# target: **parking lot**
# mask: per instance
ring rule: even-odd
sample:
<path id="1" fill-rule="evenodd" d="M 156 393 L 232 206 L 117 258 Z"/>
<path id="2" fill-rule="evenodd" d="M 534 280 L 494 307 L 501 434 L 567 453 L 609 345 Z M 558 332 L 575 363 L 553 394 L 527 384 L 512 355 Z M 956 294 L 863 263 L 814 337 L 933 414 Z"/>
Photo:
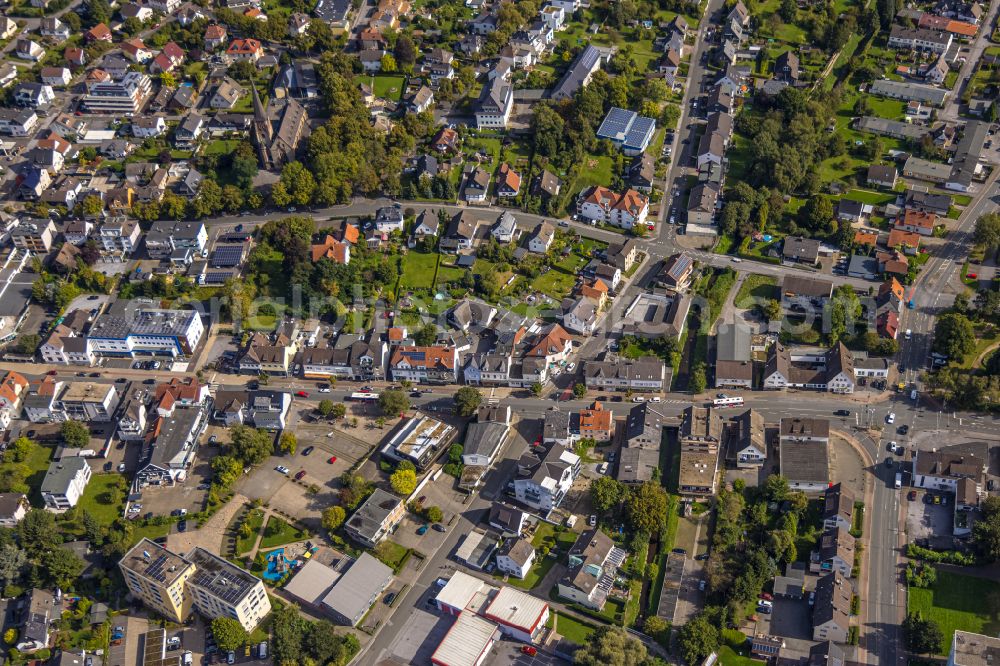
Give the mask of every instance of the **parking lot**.
<path id="1" fill-rule="evenodd" d="M 946 538 L 949 543 L 952 537 L 953 521 L 953 505 L 954 497 L 952 493 L 931 492 L 920 489 L 914 489 L 917 494 L 915 500 L 907 502 L 907 527 L 908 535 L 911 540 L 926 539 L 932 542 L 936 538 Z M 932 498 L 936 497 L 947 504 L 935 504 L 926 500 L 928 496 Z"/>
<path id="2" fill-rule="evenodd" d="M 794 639 L 808 640 L 812 638 L 811 611 L 807 599 L 791 599 L 778 597 L 773 600 L 773 611 L 771 615 L 757 613 L 759 620 L 756 627 L 758 631 L 787 638 Z"/>

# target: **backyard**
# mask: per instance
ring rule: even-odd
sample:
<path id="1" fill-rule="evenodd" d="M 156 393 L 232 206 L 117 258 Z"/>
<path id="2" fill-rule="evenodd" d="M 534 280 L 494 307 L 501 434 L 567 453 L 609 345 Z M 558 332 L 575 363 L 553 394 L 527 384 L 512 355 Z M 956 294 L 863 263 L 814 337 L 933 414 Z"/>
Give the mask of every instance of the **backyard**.
<path id="1" fill-rule="evenodd" d="M 282 519 L 272 515 L 268 520 L 260 546 L 261 549 L 268 549 L 303 540 L 309 538 L 309 534 L 294 527 Z"/>
<path id="2" fill-rule="evenodd" d="M 565 614 L 555 613 L 555 631 L 568 640 L 579 645 L 585 645 L 596 628 L 594 626 L 587 624 Z"/>
<path id="3" fill-rule="evenodd" d="M 80 499 L 79 506 L 82 511 L 86 511 L 102 524 L 109 525 L 116 519 L 121 517 L 125 492 L 121 488 L 127 488 L 127 484 L 122 476 L 116 473 L 93 475 Z"/>
<path id="4" fill-rule="evenodd" d="M 935 621 L 943 632 L 943 640 L 938 654 L 948 655 L 954 630 L 963 630 L 980 634 L 995 635 L 1000 631 L 1000 622 L 996 619 L 992 602 L 1000 593 L 1000 584 L 989 580 L 945 571 L 938 569 L 936 583 L 927 589 L 910 587 L 908 591 L 908 611 L 920 612 L 923 617 Z"/>
<path id="5" fill-rule="evenodd" d="M 734 301 L 735 306 L 742 309 L 747 309 L 771 299 L 777 299 L 779 295 L 777 287 L 777 281 L 775 277 L 756 274 L 751 274 L 743 281 Z"/>
<path id="6" fill-rule="evenodd" d="M 434 278 L 440 255 L 436 252 L 422 252 L 415 250 L 409 250 L 401 259 L 399 284 L 400 290 L 432 289 Z"/>

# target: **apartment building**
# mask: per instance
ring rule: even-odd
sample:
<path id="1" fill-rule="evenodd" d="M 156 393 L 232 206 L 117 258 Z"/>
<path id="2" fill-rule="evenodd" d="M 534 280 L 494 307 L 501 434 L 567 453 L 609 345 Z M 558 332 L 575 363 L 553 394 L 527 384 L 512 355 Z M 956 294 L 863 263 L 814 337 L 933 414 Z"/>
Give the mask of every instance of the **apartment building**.
<path id="1" fill-rule="evenodd" d="M 230 617 L 237 620 L 248 632 L 253 631 L 270 611 L 271 607 L 262 581 L 240 568 L 197 546 L 185 557 L 174 553 L 145 537 L 120 560 L 119 566 L 131 594 L 172 622 L 184 622 L 192 610 L 196 610 L 207 618 Z"/>
<path id="2" fill-rule="evenodd" d="M 616 547 L 610 537 L 596 528 L 582 532 L 568 553 L 568 569 L 566 575 L 558 581 L 558 595 L 587 607 L 600 611 L 604 606 L 614 583 L 617 571 L 627 556 L 626 552 Z"/>
<path id="3" fill-rule="evenodd" d="M 78 457 L 70 457 L 51 463 L 41 484 L 40 491 L 46 510 L 59 513 L 66 511 L 76 506 L 92 476 L 91 468 L 86 458 Z"/>
<path id="4" fill-rule="evenodd" d="M 140 72 L 129 71 L 118 81 L 113 80 L 89 83 L 88 90 L 81 103 L 88 112 L 110 115 L 121 115 L 132 116 L 142 111 L 150 95 L 152 86 L 149 76 Z"/>

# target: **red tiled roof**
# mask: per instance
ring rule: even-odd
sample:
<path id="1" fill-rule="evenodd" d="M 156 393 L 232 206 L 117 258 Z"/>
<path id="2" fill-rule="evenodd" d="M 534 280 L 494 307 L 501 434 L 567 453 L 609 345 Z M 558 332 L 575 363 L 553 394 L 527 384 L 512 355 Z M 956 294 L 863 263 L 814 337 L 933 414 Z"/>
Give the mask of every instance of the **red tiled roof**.
<path id="1" fill-rule="evenodd" d="M 455 360 L 454 348 L 442 346 L 400 346 L 394 351 L 390 361 L 390 367 L 396 367 L 405 360 L 412 366 L 424 368 L 438 368 L 453 369 Z"/>
<path id="2" fill-rule="evenodd" d="M 311 245 L 312 262 L 316 262 L 323 258 L 327 258 L 339 263 L 347 263 L 348 253 L 348 247 L 345 243 L 338 241 L 331 235 L 327 235 L 323 243 Z"/>

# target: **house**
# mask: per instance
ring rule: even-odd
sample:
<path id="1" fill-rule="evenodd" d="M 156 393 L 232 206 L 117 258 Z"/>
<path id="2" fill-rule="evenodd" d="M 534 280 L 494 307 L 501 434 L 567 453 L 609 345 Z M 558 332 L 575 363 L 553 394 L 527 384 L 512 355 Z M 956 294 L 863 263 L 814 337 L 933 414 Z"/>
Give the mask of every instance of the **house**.
<path id="1" fill-rule="evenodd" d="M 649 203 L 649 198 L 631 188 L 621 195 L 601 186 L 595 186 L 578 203 L 578 211 L 581 216 L 595 223 L 601 222 L 626 229 L 645 224 L 648 215 Z"/>
<path id="2" fill-rule="evenodd" d="M 386 537 L 405 516 L 405 506 L 402 500 L 381 489 L 377 488 L 345 523 L 345 530 L 347 534 L 361 543 L 369 547 L 374 547 Z"/>
<path id="3" fill-rule="evenodd" d="M 720 190 L 713 184 L 704 182 L 699 182 L 690 190 L 687 211 L 688 224 L 708 226 L 713 225 Z"/>
<path id="4" fill-rule="evenodd" d="M 54 40 L 63 41 L 69 39 L 71 32 L 69 27 L 57 17 L 46 17 L 41 20 L 39 32 L 43 36 L 53 38 Z"/>
<path id="5" fill-rule="evenodd" d="M 388 206 L 377 209 L 374 222 L 376 228 L 381 232 L 389 233 L 402 231 L 404 224 L 404 217 L 402 209 L 394 206 Z"/>
<path id="6" fill-rule="evenodd" d="M 726 458 L 735 459 L 737 468 L 758 468 L 763 465 L 767 458 L 767 445 L 763 417 L 758 413 L 750 409 L 732 419 L 726 428 L 727 448 L 731 453 Z"/>
<path id="7" fill-rule="evenodd" d="M 542 222 L 536 228 L 528 243 L 528 248 L 530 252 L 542 254 L 546 253 L 554 240 L 555 232 L 553 225 L 548 222 Z"/>
<path id="8" fill-rule="evenodd" d="M 876 331 L 880 337 L 892 339 L 896 339 L 898 334 L 899 324 L 898 313 L 891 311 L 886 311 L 876 316 Z"/>
<path id="9" fill-rule="evenodd" d="M 599 390 L 658 392 L 669 386 L 670 377 L 662 360 L 654 356 L 647 356 L 634 359 L 620 358 L 616 360 L 594 361 L 588 360 L 583 363 L 584 382 L 588 389 Z"/>
<path id="10" fill-rule="evenodd" d="M 42 83 L 48 86 L 64 86 L 68 85 L 71 79 L 71 74 L 68 68 L 62 67 L 44 67 L 41 71 L 40 76 Z"/>
<path id="11" fill-rule="evenodd" d="M 920 28 L 909 28 L 899 25 L 893 25 L 890 31 L 888 42 L 890 48 L 918 51 L 924 51 L 932 53 L 946 53 L 952 44 L 953 37 L 950 33 Z"/>
<path id="12" fill-rule="evenodd" d="M 630 270 L 637 260 L 639 253 L 639 245 L 637 240 L 633 238 L 628 240 L 623 243 L 616 242 L 609 245 L 605 252 L 605 262 L 610 265 L 615 267 L 626 273 Z"/>
<path id="13" fill-rule="evenodd" d="M 246 92 L 243 87 L 227 76 L 219 83 L 210 99 L 209 104 L 210 108 L 227 110 L 232 109 Z"/>
<path id="14" fill-rule="evenodd" d="M 505 574 L 524 579 L 535 560 L 535 551 L 529 539 L 513 538 L 505 541 L 501 548 L 497 551 L 496 558 L 497 569 Z"/>
<path id="15" fill-rule="evenodd" d="M 77 69 L 83 67 L 86 61 L 85 51 L 79 47 L 67 47 L 64 51 L 64 59 L 70 67 Z"/>
<path id="16" fill-rule="evenodd" d="M 416 383 L 455 383 L 457 379 L 458 361 L 458 352 L 455 347 L 439 346 L 398 346 L 393 350 L 389 363 L 392 379 L 396 381 L 407 380 Z"/>
<path id="17" fill-rule="evenodd" d="M 478 330 L 486 329 L 493 320 L 497 312 L 495 308 L 485 303 L 468 299 L 460 301 L 448 311 L 447 318 L 449 324 L 466 333 L 473 327 Z"/>
<path id="18" fill-rule="evenodd" d="M 470 203 L 482 203 L 487 200 L 491 176 L 488 171 L 479 167 L 477 167 L 467 175 L 464 191 L 465 200 Z"/>
<path id="19" fill-rule="evenodd" d="M 149 61 L 153 58 L 153 51 L 147 47 L 141 39 L 136 38 L 123 41 L 121 45 L 122 52 L 126 57 L 134 62 L 141 63 L 145 63 Z"/>
<path id="20" fill-rule="evenodd" d="M 432 89 L 425 85 L 421 85 L 412 95 L 406 96 L 405 103 L 410 113 L 421 113 L 428 110 L 434 102 L 434 94 Z"/>
<path id="21" fill-rule="evenodd" d="M 619 569 L 627 558 L 627 553 L 615 546 L 611 538 L 598 529 L 589 529 L 580 534 L 568 553 L 567 572 L 557 583 L 557 593 L 561 597 L 595 610 L 600 611 L 604 606 L 610 593 Z"/>
<path id="22" fill-rule="evenodd" d="M 591 335 L 598 321 L 598 310 L 597 303 L 589 298 L 581 296 L 575 299 L 569 297 L 563 300 L 561 320 L 563 325 L 568 331 L 581 335 Z"/>
<path id="23" fill-rule="evenodd" d="M 984 461 L 976 456 L 955 454 L 944 451 L 914 451 L 913 478 L 912 487 L 919 488 L 955 492 L 960 479 L 967 478 L 975 481 L 977 485 L 981 484 L 986 467 Z"/>
<path id="24" fill-rule="evenodd" d="M 205 118 L 196 114 L 190 114 L 183 119 L 180 124 L 176 127 L 174 135 L 175 143 L 178 147 L 189 147 L 194 145 L 205 130 Z"/>
<path id="25" fill-rule="evenodd" d="M 823 525 L 826 530 L 832 530 L 839 529 L 846 532 L 852 530 L 855 500 L 854 494 L 839 482 L 828 487 L 824 494 Z"/>
<path id="26" fill-rule="evenodd" d="M 234 39 L 226 49 L 226 56 L 232 61 L 247 60 L 255 63 L 259 58 L 263 56 L 263 49 L 260 41 L 251 38 L 245 39 Z"/>
<path id="27" fill-rule="evenodd" d="M 490 233 L 499 243 L 512 243 L 517 232 L 517 225 L 516 218 L 508 211 L 504 211 L 497 220 Z"/>
<path id="28" fill-rule="evenodd" d="M 668 49 L 658 63 L 658 71 L 662 74 L 674 77 L 677 76 L 680 66 L 681 58 L 679 53 L 673 49 Z"/>
<path id="29" fill-rule="evenodd" d="M 870 83 L 869 92 L 874 95 L 908 102 L 915 101 L 935 107 L 943 106 L 951 91 L 934 86 L 906 81 L 880 80 Z"/>
<path id="30" fill-rule="evenodd" d="M 659 455 L 665 418 L 649 404 L 639 404 L 630 409 L 624 424 L 622 435 L 623 446 L 620 452 L 615 478 L 620 482 L 629 485 L 641 484 L 654 479 L 654 472 L 659 466 Z"/>
<path id="31" fill-rule="evenodd" d="M 527 517 L 526 513 L 505 504 L 494 502 L 491 506 L 488 518 L 488 522 L 490 526 L 500 531 L 501 535 L 505 537 L 510 536 L 518 536 L 523 532 Z"/>
<path id="32" fill-rule="evenodd" d="M 350 244 L 348 243 L 339 241 L 331 235 L 327 234 L 321 243 L 311 245 L 311 253 L 312 261 L 316 262 L 322 259 L 327 259 L 339 264 L 349 264 L 350 260 Z"/>
<path id="33" fill-rule="evenodd" d="M 847 271 L 847 276 L 855 278 L 869 280 L 875 280 L 879 271 L 878 261 L 876 258 L 865 255 L 855 254 L 851 256 Z"/>
<path id="34" fill-rule="evenodd" d="M 86 42 L 104 41 L 109 42 L 113 41 L 113 37 L 110 29 L 106 24 L 102 22 L 93 27 L 84 33 L 84 38 Z"/>
<path id="35" fill-rule="evenodd" d="M 547 512 L 559 506 L 571 488 L 580 471 L 581 462 L 580 457 L 559 445 L 550 445 L 544 453 L 539 454 L 533 451 L 525 453 L 517 462 L 518 475 L 514 479 L 514 490 L 517 501 L 539 511 Z"/>
<path id="36" fill-rule="evenodd" d="M 753 388 L 754 372 L 754 366 L 751 357 L 751 331 L 745 324 L 739 322 L 732 324 L 720 324 L 716 338 L 715 388 L 740 388 L 749 389 Z"/>
<path id="37" fill-rule="evenodd" d="M 829 465 L 829 421 L 825 419 L 783 417 L 779 425 L 779 468 L 783 476 L 788 479 L 791 488 L 814 493 L 823 492 L 829 485 L 830 474 Z"/>
<path id="38" fill-rule="evenodd" d="M 812 610 L 813 640 L 818 641 L 829 641 L 842 644 L 847 642 L 849 633 L 851 602 L 853 592 L 849 581 L 844 580 L 837 574 L 831 573 L 819 578 L 816 584 L 814 605 Z"/>
<path id="39" fill-rule="evenodd" d="M 148 138 L 160 136 L 166 132 L 166 125 L 164 116 L 157 115 L 145 116 L 133 119 L 131 127 L 133 136 L 137 138 Z"/>
<path id="40" fill-rule="evenodd" d="M 49 466 L 41 485 L 40 492 L 46 510 L 59 513 L 66 511 L 76 506 L 91 478 L 92 472 L 87 459 L 82 457 L 70 457 L 57 461 L 53 461 Z"/>
<path id="41" fill-rule="evenodd" d="M 6 612 L 10 614 L 10 619 L 17 636 L 16 642 L 12 647 L 23 653 L 30 653 L 49 647 L 50 633 L 54 628 L 52 624 L 61 619 L 62 606 L 49 591 L 33 588 L 8 603 Z"/>
<path id="42" fill-rule="evenodd" d="M 895 229 L 913 233 L 923 236 L 932 236 L 937 222 L 937 214 L 918 210 L 907 209 L 901 218 L 897 218 Z"/>
<path id="43" fill-rule="evenodd" d="M 204 47 L 206 51 L 214 51 L 226 43 L 228 35 L 226 27 L 222 25 L 213 24 L 206 27 L 204 34 L 203 41 Z"/>
<path id="44" fill-rule="evenodd" d="M 894 189 L 898 180 L 898 173 L 894 165 L 880 165 L 869 165 L 866 181 L 868 185 L 890 189 Z"/>
<path id="45" fill-rule="evenodd" d="M 934 194 L 929 192 L 917 190 L 907 190 L 904 200 L 904 208 L 924 211 L 934 213 L 941 216 L 946 216 L 949 212 L 952 205 L 952 199 L 950 195 L 946 194 Z"/>
<path id="46" fill-rule="evenodd" d="M 655 278 L 656 284 L 677 291 L 683 291 L 689 284 L 694 268 L 694 260 L 686 254 L 682 253 L 669 256 L 664 261 Z"/>
<path id="47" fill-rule="evenodd" d="M 19 58 L 36 62 L 40 61 L 45 56 L 45 49 L 33 40 L 25 37 L 21 37 L 16 40 L 15 49 L 15 53 Z"/>
<path id="48" fill-rule="evenodd" d="M 447 253 L 455 253 L 466 250 L 471 249 L 480 225 L 486 223 L 472 211 L 466 210 L 453 216 L 440 242 L 441 251 Z"/>
<path id="49" fill-rule="evenodd" d="M 474 112 L 477 129 L 496 128 L 506 128 L 513 106 L 513 86 L 502 78 L 498 77 L 488 81 L 484 85 L 478 99 L 474 105 Z"/>
<path id="50" fill-rule="evenodd" d="M 499 168 L 497 182 L 495 192 L 498 197 L 514 197 L 519 194 L 521 183 L 521 177 L 519 173 L 515 171 L 506 163 L 502 163 Z"/>
<path id="51" fill-rule="evenodd" d="M 15 527 L 24 517 L 29 509 L 31 508 L 26 495 L 22 493 L 11 492 L 7 493 L 0 493 L 0 526 L 10 529 Z"/>
<path id="52" fill-rule="evenodd" d="M 652 191 L 655 174 L 655 158 L 651 155 L 645 153 L 634 158 L 633 162 L 629 168 L 629 185 L 636 190 L 648 194 Z"/>
<path id="53" fill-rule="evenodd" d="M 750 639 L 750 652 L 752 656 L 762 660 L 778 659 L 781 651 L 786 645 L 783 637 L 764 634 L 757 634 Z"/>
<path id="54" fill-rule="evenodd" d="M 797 84 L 800 76 L 800 66 L 799 57 L 791 51 L 784 51 L 775 61 L 773 69 L 773 75 L 775 79 L 785 81 L 792 85 Z"/>
<path id="55" fill-rule="evenodd" d="M 599 49 L 589 44 L 579 53 L 557 84 L 553 88 L 550 96 L 552 100 L 559 101 L 572 98 L 578 90 L 588 84 L 596 71 L 600 69 L 605 58 Z"/>
<path id="56" fill-rule="evenodd" d="M 444 153 L 457 151 L 459 148 L 460 138 L 457 132 L 453 128 L 443 127 L 438 132 L 432 140 L 431 145 L 437 152 Z"/>
<path id="57" fill-rule="evenodd" d="M 31 82 L 19 83 L 14 89 L 13 94 L 13 100 L 18 106 L 35 109 L 49 105 L 55 98 L 54 92 L 51 86 L 39 83 Z"/>
<path id="58" fill-rule="evenodd" d="M 859 223 L 865 221 L 871 216 L 873 209 L 872 205 L 844 198 L 839 201 L 836 215 L 838 220 L 854 223 Z"/>
<path id="59" fill-rule="evenodd" d="M 7 40 L 11 38 L 18 33 L 19 28 L 16 22 L 12 19 L 6 16 L 0 16 L 0 39 Z M 46 23 L 49 19 L 42 19 L 42 29 L 44 30 Z"/>
<path id="60" fill-rule="evenodd" d="M 788 236 L 783 240 L 782 255 L 783 260 L 813 265 L 817 263 L 819 257 L 820 241 L 797 236 Z"/>
<path id="61" fill-rule="evenodd" d="M 833 283 L 823 279 L 787 274 L 782 279 L 781 287 L 782 297 L 782 304 L 787 307 L 793 304 L 797 304 L 806 307 L 817 302 L 821 304 L 832 296 Z"/>
<path id="62" fill-rule="evenodd" d="M 907 254 L 915 254 L 919 248 L 921 243 L 921 234 L 903 230 L 903 229 L 894 228 L 890 232 L 886 243 L 887 247 L 895 249 L 901 249 Z"/>

